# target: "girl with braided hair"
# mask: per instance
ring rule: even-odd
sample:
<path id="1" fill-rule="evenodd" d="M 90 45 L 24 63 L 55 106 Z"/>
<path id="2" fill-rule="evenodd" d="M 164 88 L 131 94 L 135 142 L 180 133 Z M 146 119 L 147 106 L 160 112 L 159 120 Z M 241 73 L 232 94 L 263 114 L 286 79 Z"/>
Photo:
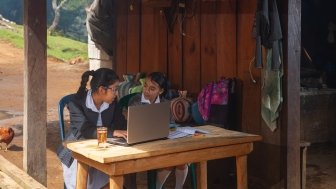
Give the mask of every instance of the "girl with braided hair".
<path id="1" fill-rule="evenodd" d="M 101 68 L 95 71 L 87 71 L 83 73 L 80 86 L 76 94 L 71 95 L 69 104 L 68 104 L 70 115 L 70 127 L 65 138 L 66 141 L 71 141 L 83 139 L 92 139 L 97 138 L 96 127 L 103 126 L 108 128 L 108 137 L 127 137 L 126 126 L 126 121 L 122 113 L 121 108 L 117 106 L 117 92 L 119 84 L 119 79 L 117 75 L 113 70 L 106 68 Z M 67 189 L 75 188 L 76 182 L 77 164 L 77 160 L 71 157 L 71 151 L 63 146 L 60 146 L 57 151 L 58 156 L 61 160 L 63 169 L 64 182 Z M 90 168 L 87 188 L 98 189 L 108 187 L 109 177 L 104 173 L 94 168 Z M 136 188 L 135 174 L 125 175 L 125 188 Z M 90 76 L 92 76 L 90 83 L 90 89 L 86 88 Z"/>

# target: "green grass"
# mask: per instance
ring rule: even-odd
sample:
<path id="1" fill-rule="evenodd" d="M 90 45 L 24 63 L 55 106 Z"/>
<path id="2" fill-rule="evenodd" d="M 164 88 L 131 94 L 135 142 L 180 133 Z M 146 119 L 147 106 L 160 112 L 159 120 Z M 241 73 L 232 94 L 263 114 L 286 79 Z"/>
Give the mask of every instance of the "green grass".
<path id="1" fill-rule="evenodd" d="M 81 58 L 85 60 L 87 60 L 87 44 L 67 38 L 59 36 L 52 36 L 48 35 L 47 39 L 47 43 L 48 47 L 47 50 L 48 56 L 51 56 L 61 60 L 68 61 L 72 59 L 80 57 Z"/>
<path id="2" fill-rule="evenodd" d="M 77 58 L 81 58 L 86 61 L 88 59 L 87 56 L 87 44 L 67 38 L 60 36 L 52 36 L 48 34 L 47 39 L 47 55 L 54 58 L 67 62 L 73 59 Z M 8 29 L 0 28 L 0 40 L 8 42 L 15 46 L 15 47 L 23 49 L 24 47 L 23 31 L 23 27 L 21 26 L 11 25 L 13 29 Z"/>
<path id="3" fill-rule="evenodd" d="M 10 29 L 5 29 L 1 28 L 0 31 L 0 40 L 3 40 L 10 43 L 16 47 L 19 48 L 23 49 L 24 45 L 23 40 L 23 29 L 21 28 L 13 28 L 12 30 Z"/>

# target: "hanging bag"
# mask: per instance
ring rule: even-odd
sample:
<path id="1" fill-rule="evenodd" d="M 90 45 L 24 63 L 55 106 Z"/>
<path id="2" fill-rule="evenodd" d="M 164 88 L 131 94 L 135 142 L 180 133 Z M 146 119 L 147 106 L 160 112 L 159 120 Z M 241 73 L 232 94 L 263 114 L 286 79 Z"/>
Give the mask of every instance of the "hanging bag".
<path id="1" fill-rule="evenodd" d="M 191 99 L 187 98 L 187 91 L 178 91 L 179 93 L 179 97 L 175 98 L 171 101 L 171 110 L 173 119 L 178 123 L 182 123 L 189 122 L 191 119 L 191 110 L 190 112 L 192 102 Z"/>
<path id="2" fill-rule="evenodd" d="M 206 85 L 201 91 L 198 96 L 198 107 L 203 119 L 206 121 L 208 121 L 210 113 L 211 106 L 212 104 L 219 105 L 226 105 L 228 104 L 229 94 L 229 88 L 230 80 L 228 79 L 224 79 L 224 78 L 216 82 L 211 82 Z"/>

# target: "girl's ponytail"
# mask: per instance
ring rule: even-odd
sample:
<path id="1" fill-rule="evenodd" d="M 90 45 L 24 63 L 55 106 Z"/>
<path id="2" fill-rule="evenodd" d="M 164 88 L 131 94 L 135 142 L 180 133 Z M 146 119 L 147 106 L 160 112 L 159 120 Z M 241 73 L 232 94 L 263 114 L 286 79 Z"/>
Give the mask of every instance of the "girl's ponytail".
<path id="1" fill-rule="evenodd" d="M 81 81 L 80 86 L 76 94 L 78 97 L 82 97 L 85 93 L 87 89 L 86 86 L 89 79 L 89 76 L 94 76 L 95 71 L 93 70 L 89 71 L 87 71 L 82 74 L 82 78 Z"/>
<path id="2" fill-rule="evenodd" d="M 100 69 L 89 71 L 87 71 L 82 74 L 82 78 L 81 81 L 80 86 L 76 94 L 77 97 L 80 98 L 84 97 L 86 94 L 87 90 L 86 86 L 89 79 L 89 76 L 92 76 L 90 83 L 90 88 L 92 91 L 92 93 L 94 93 L 98 90 L 100 86 L 107 87 L 108 87 L 117 81 L 119 81 L 119 77 L 117 75 L 112 69 L 106 68 L 98 68 Z"/>

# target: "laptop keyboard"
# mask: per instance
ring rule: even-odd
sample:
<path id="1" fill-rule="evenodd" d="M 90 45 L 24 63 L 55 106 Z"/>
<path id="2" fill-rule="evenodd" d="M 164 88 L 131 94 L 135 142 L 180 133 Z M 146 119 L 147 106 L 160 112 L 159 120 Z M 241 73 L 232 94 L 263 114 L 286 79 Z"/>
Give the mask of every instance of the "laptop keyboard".
<path id="1" fill-rule="evenodd" d="M 128 145 L 126 139 L 121 137 L 116 137 L 112 138 L 107 138 L 107 142 L 111 144 L 124 145 L 128 146 L 126 145 Z"/>

